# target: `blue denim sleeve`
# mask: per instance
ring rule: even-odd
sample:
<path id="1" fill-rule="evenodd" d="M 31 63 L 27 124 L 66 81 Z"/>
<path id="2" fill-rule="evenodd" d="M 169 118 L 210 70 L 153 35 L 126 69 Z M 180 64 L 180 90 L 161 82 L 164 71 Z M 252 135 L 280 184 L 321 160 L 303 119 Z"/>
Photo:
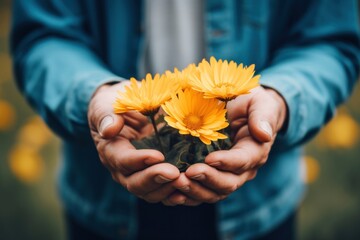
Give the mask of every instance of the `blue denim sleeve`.
<path id="1" fill-rule="evenodd" d="M 13 3 L 13 15 L 11 35 L 11 46 L 14 62 L 14 70 L 18 86 L 32 106 L 55 132 L 64 138 L 77 139 L 89 134 L 87 119 L 87 109 L 90 98 L 98 86 L 109 81 L 120 81 L 121 78 L 110 72 L 104 65 L 93 50 L 93 41 L 84 30 L 84 24 L 79 5 L 80 1 L 64 0 L 49 0 L 45 1 L 35 0 L 20 0 Z"/>
<path id="2" fill-rule="evenodd" d="M 357 1 L 346 0 L 339 3 L 335 1 L 312 1 L 304 15 L 300 19 L 296 19 L 287 34 L 288 41 L 277 50 L 269 68 L 262 72 L 262 84 L 275 89 L 284 97 L 288 107 L 288 120 L 286 128 L 277 138 L 277 146 L 286 148 L 300 144 L 308 140 L 323 127 L 325 123 L 329 121 L 334 114 L 337 106 L 345 101 L 349 96 L 357 80 L 360 62 L 359 31 L 357 9 Z"/>

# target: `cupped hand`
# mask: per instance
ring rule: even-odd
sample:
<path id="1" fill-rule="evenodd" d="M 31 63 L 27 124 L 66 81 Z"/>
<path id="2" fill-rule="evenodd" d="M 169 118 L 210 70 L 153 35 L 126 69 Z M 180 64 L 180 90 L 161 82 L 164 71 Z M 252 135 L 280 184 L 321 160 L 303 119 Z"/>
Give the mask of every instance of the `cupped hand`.
<path id="1" fill-rule="evenodd" d="M 156 150 L 148 149 L 136 150 L 130 141 L 136 139 L 140 139 L 151 134 L 152 128 L 146 117 L 139 113 L 133 112 L 122 114 L 114 114 L 113 109 L 113 105 L 117 95 L 117 91 L 122 90 L 129 81 L 126 81 L 111 85 L 104 85 L 98 88 L 91 100 L 89 104 L 88 115 L 88 119 L 92 137 L 95 143 L 101 162 L 110 172 L 113 179 L 133 194 L 149 202 L 158 202 L 163 201 L 177 189 L 170 183 L 180 176 L 179 170 L 174 166 L 168 163 L 164 163 L 164 157 L 162 153 Z"/>
<path id="2" fill-rule="evenodd" d="M 204 163 L 195 164 L 189 167 L 173 184 L 183 194 L 174 193 L 165 201 L 169 205 L 185 195 L 187 199 L 182 199 L 185 205 L 197 205 L 204 202 L 209 203 L 213 203 L 223 199 L 246 183 L 255 177 L 259 168 L 266 163 L 268 156 L 277 134 L 284 124 L 286 120 L 287 108 L 284 100 L 277 92 L 271 89 L 265 89 L 259 86 L 250 94 L 239 97 L 227 104 L 229 122 L 233 134 L 232 138 L 234 145 L 230 150 L 221 150 L 210 153 L 206 158 Z"/>

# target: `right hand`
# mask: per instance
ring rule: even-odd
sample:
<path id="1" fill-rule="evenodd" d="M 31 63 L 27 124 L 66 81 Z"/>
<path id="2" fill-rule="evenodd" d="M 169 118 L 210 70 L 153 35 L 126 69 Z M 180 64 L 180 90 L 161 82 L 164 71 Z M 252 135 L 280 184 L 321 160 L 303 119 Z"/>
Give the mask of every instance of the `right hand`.
<path id="1" fill-rule="evenodd" d="M 135 139 L 140 139 L 151 134 L 152 128 L 147 118 L 141 114 L 136 112 L 130 112 L 122 114 L 115 114 L 113 110 L 113 105 L 117 95 L 117 91 L 122 90 L 129 81 L 125 81 L 111 85 L 104 85 L 98 88 L 90 101 L 88 111 L 88 119 L 92 137 L 95 143 L 100 159 L 103 164 L 110 172 L 113 179 L 129 191 L 138 197 L 150 202 L 166 202 L 168 197 L 177 190 L 170 183 L 180 176 L 180 172 L 175 166 L 164 162 L 164 157 L 162 153 L 156 150 L 148 149 L 137 150 L 129 141 Z M 172 201 L 173 206 L 185 200 L 180 199 Z"/>

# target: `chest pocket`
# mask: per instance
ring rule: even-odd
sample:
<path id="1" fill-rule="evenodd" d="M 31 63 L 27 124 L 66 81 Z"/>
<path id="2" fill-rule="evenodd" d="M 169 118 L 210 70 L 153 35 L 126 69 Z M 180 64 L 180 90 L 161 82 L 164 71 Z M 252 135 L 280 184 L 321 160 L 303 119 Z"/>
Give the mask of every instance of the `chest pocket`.
<path id="1" fill-rule="evenodd" d="M 269 24 L 269 17 L 273 0 L 247 0 L 237 1 L 235 0 L 234 14 L 235 18 L 234 25 L 234 34 L 233 45 L 232 47 L 237 54 L 233 57 L 239 62 L 243 62 L 247 65 L 252 64 L 256 64 L 256 70 L 258 71 L 265 67 L 268 60 L 269 44 Z"/>
<path id="2" fill-rule="evenodd" d="M 265 67 L 268 60 L 269 44 L 269 16 L 275 0 L 207 0 L 206 5 L 205 25 L 206 27 L 207 55 L 229 60 L 233 60 L 239 63 L 244 63 L 245 65 L 256 64 L 256 71 L 260 70 Z"/>
<path id="3" fill-rule="evenodd" d="M 271 5 L 272 0 L 242 0 L 240 1 L 235 1 L 235 7 L 236 23 L 242 25 L 246 27 L 258 29 L 263 28 L 266 24 L 268 18 L 269 12 Z"/>

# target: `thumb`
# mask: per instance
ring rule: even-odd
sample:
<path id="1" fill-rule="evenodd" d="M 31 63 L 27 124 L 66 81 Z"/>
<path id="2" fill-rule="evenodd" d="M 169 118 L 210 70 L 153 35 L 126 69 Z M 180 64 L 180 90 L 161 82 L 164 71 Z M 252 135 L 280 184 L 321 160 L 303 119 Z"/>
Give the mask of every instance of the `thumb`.
<path id="1" fill-rule="evenodd" d="M 112 138 L 119 134 L 124 125 L 124 118 L 120 115 L 115 114 L 113 110 L 113 104 L 116 98 L 116 91 L 109 85 L 104 85 L 99 88 L 94 94 L 89 104 L 88 113 L 88 118 L 89 124 L 91 131 L 95 131 L 103 138 Z"/>
<path id="2" fill-rule="evenodd" d="M 112 138 L 119 134 L 124 124 L 124 120 L 121 116 L 114 114 L 107 114 L 101 119 L 98 125 L 98 132 L 102 138 Z"/>
<path id="3" fill-rule="evenodd" d="M 252 99 L 252 103 L 249 108 L 249 130 L 252 135 L 256 139 L 261 142 L 268 142 L 273 140 L 277 133 L 284 123 L 286 115 L 286 104 L 282 97 L 278 93 L 273 90 L 269 89 L 260 92 Z"/>
<path id="4" fill-rule="evenodd" d="M 269 142 L 272 140 L 274 133 L 273 128 L 269 121 L 264 118 L 266 117 L 262 116 L 254 116 L 256 117 L 249 118 L 249 130 L 253 137 L 255 137 L 258 141 L 263 142 Z"/>

